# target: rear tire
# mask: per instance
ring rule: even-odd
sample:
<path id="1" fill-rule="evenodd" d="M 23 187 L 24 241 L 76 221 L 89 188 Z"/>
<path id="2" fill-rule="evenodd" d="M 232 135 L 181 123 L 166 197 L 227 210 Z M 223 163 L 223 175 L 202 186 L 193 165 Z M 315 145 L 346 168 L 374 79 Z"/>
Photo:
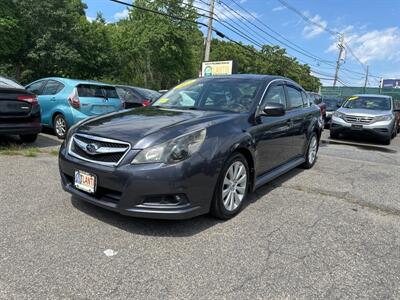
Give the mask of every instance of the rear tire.
<path id="1" fill-rule="evenodd" d="M 211 215 L 220 219 L 226 220 L 231 218 L 238 214 L 242 208 L 248 194 L 250 179 L 249 181 L 250 174 L 248 164 L 244 156 L 240 153 L 236 153 L 231 156 L 225 164 L 221 171 L 214 194 L 214 196 L 210 211 Z"/>
<path id="2" fill-rule="evenodd" d="M 26 135 L 20 135 L 20 140 L 21 138 L 22 142 L 27 143 L 32 143 L 36 141 L 38 135 L 36 134 L 30 134 Z"/>
<path id="3" fill-rule="evenodd" d="M 300 166 L 305 169 L 309 169 L 312 168 L 315 163 L 317 159 L 317 155 L 319 147 L 318 140 L 316 133 L 313 133 L 310 138 L 310 139 L 305 157 L 305 159 L 306 161 Z"/>
<path id="4" fill-rule="evenodd" d="M 54 132 L 59 139 L 65 139 L 67 133 L 68 127 L 67 122 L 65 118 L 62 114 L 58 114 L 54 117 L 53 124 Z"/>

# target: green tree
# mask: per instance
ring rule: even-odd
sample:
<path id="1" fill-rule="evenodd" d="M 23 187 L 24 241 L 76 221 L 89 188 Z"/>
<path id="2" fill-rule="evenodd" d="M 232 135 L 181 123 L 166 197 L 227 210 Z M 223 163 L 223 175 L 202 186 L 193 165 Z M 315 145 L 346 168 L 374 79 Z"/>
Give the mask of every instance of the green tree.
<path id="1" fill-rule="evenodd" d="M 201 51 L 202 39 L 202 34 L 195 24 L 135 9 L 131 9 L 128 19 L 121 21 L 114 25 L 113 38 L 114 49 L 119 61 L 119 71 L 123 82 L 157 89 L 162 88 L 168 88 L 185 79 L 197 76 L 200 64 L 198 56 Z M 148 8 L 188 19 L 195 20 L 196 16 L 195 12 L 182 5 L 182 0 L 157 0 L 150 2 L 138 0 L 134 3 L 139 6 Z"/>

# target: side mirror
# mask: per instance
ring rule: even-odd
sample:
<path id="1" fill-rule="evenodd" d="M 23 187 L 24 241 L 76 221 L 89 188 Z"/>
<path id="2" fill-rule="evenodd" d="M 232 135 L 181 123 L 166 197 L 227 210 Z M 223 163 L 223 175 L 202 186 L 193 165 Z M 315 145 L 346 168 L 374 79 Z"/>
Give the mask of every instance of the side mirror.
<path id="1" fill-rule="evenodd" d="M 341 103 L 337 103 L 336 105 L 339 109 L 341 107 Z"/>
<path id="2" fill-rule="evenodd" d="M 277 103 L 266 103 L 261 113 L 261 115 L 268 116 L 283 116 L 285 113 L 285 108 L 283 104 Z"/>

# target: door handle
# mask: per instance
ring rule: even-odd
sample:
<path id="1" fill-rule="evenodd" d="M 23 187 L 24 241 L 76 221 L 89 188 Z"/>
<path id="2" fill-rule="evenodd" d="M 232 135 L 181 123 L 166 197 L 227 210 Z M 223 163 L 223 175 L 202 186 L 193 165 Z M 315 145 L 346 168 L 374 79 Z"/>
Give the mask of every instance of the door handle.
<path id="1" fill-rule="evenodd" d="M 57 98 L 53 97 L 49 100 L 52 101 L 56 101 L 56 99 Z"/>
<path id="2" fill-rule="evenodd" d="M 286 123 L 290 128 L 293 124 L 293 121 L 291 119 L 287 119 L 286 122 Z"/>

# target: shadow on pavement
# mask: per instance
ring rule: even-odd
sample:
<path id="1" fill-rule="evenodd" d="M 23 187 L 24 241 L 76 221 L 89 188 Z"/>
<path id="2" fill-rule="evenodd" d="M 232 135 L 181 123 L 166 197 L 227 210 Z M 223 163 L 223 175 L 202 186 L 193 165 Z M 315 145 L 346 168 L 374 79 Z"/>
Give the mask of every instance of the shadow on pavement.
<path id="1" fill-rule="evenodd" d="M 73 206 L 82 212 L 90 216 L 110 225 L 134 234 L 151 236 L 172 237 L 182 237 L 193 236 L 214 226 L 224 222 L 230 222 L 220 220 L 208 215 L 201 216 L 186 220 L 165 220 L 143 219 L 125 216 L 119 214 L 96 206 L 92 204 L 79 199 L 79 198 L 72 196 L 71 201 Z M 293 170 L 272 181 L 249 195 L 243 209 L 245 209 L 263 197 L 276 188 L 280 187 L 284 182 L 295 176 L 303 171 L 302 169 L 293 169 Z"/>
<path id="2" fill-rule="evenodd" d="M 348 138 L 334 139 L 330 138 L 326 139 L 322 139 L 320 145 L 322 147 L 329 145 L 329 144 L 344 145 L 355 147 L 362 150 L 373 151 L 378 151 L 386 153 L 397 153 L 397 151 L 389 148 L 388 147 L 378 143 L 378 144 L 374 141 L 373 141 L 369 138 L 357 137 L 353 137 L 355 138 Z"/>
<path id="3" fill-rule="evenodd" d="M 18 136 L 12 135 L 10 135 L 0 136 L 0 147 L 5 148 L 15 145 L 26 147 L 32 147 L 43 148 L 60 146 L 62 142 L 62 141 L 57 139 L 57 137 L 46 134 L 41 133 L 40 135 L 39 133 L 37 140 L 33 143 L 23 143 Z"/>

